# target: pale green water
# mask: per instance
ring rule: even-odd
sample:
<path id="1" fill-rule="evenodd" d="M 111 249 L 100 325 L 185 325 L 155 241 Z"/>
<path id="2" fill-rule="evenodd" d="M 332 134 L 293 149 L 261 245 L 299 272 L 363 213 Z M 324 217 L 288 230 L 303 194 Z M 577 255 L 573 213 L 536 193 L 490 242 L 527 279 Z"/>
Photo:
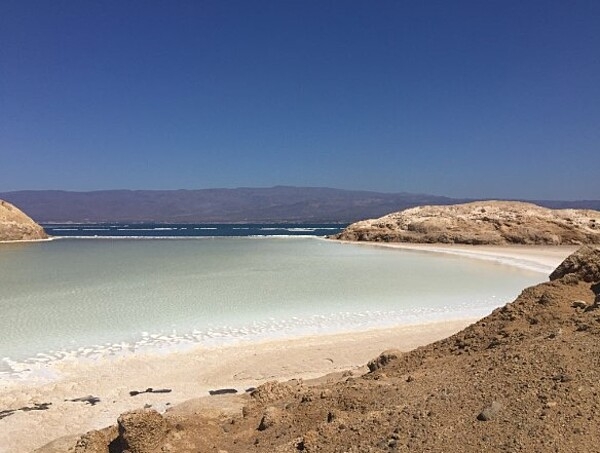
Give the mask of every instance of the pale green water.
<path id="1" fill-rule="evenodd" d="M 41 243 L 0 246 L 0 371 L 22 369 L 25 362 L 45 361 L 71 354 L 86 356 L 186 344 L 212 345 L 224 342 L 357 330 L 438 320 L 482 316 L 515 297 L 522 289 L 545 279 L 543 274 L 494 263 L 451 256 L 345 245 L 312 238 L 215 238 L 156 240 L 128 239 L 66 239 Z"/>

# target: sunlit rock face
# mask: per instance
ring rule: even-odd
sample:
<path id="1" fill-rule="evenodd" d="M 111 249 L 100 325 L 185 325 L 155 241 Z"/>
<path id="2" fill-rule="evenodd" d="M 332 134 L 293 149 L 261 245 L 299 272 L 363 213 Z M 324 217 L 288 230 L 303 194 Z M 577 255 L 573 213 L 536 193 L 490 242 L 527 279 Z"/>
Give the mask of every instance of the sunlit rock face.
<path id="1" fill-rule="evenodd" d="M 600 212 L 593 210 L 562 209 L 558 210 L 544 208 L 530 203 L 502 201 L 480 201 L 471 203 L 443 206 L 421 206 L 390 214 L 380 218 L 361 221 L 350 225 L 335 238 L 343 240 L 389 242 L 483 244 L 569 245 L 600 244 Z"/>
<path id="2" fill-rule="evenodd" d="M 36 240 L 49 238 L 43 228 L 15 206 L 0 199 L 0 241 Z"/>

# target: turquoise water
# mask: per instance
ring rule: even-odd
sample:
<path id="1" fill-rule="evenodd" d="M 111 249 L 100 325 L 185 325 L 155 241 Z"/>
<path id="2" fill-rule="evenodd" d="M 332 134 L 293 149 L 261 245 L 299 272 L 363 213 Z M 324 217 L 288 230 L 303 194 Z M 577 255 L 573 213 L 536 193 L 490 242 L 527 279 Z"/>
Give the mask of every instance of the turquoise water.
<path id="1" fill-rule="evenodd" d="M 545 279 L 543 274 L 496 263 L 452 256 L 340 244 L 315 238 L 198 238 L 192 239 L 64 239 L 39 243 L 1 245 L 0 250 L 0 372 L 8 373 L 20 370 L 28 363 L 51 361 L 62 358 L 177 348 L 198 344 L 210 346 L 234 342 L 330 333 L 485 315 L 495 308 L 515 298 L 522 289 Z"/>

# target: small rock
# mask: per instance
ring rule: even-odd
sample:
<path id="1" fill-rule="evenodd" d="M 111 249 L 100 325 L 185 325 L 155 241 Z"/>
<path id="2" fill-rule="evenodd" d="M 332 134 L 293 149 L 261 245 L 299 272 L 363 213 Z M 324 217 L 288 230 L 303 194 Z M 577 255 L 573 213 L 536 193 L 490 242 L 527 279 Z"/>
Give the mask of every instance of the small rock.
<path id="1" fill-rule="evenodd" d="M 387 350 L 383 352 L 376 358 L 368 362 L 367 365 L 371 373 L 385 366 L 392 361 L 395 360 L 402 355 L 401 351 L 394 349 L 392 350 Z"/>
<path id="2" fill-rule="evenodd" d="M 322 399 L 326 399 L 331 397 L 332 396 L 332 392 L 330 389 L 326 389 L 321 392 L 320 397 Z"/>
<path id="3" fill-rule="evenodd" d="M 209 390 L 209 395 L 213 396 L 218 395 L 232 394 L 236 394 L 238 392 L 237 389 L 231 388 L 221 388 L 223 389 Z"/>
<path id="4" fill-rule="evenodd" d="M 89 395 L 85 396 L 71 399 L 67 399 L 64 401 L 77 402 L 83 402 L 92 405 L 92 406 L 100 402 L 100 398 L 96 397 L 92 395 Z"/>
<path id="5" fill-rule="evenodd" d="M 494 418 L 502 408 L 501 404 L 495 401 L 490 404 L 492 405 L 487 406 L 481 411 L 477 417 L 478 420 L 483 421 L 488 421 Z"/>
<path id="6" fill-rule="evenodd" d="M 553 339 L 561 335 L 562 333 L 562 329 L 559 328 L 557 331 L 553 332 L 550 333 L 547 338 L 552 339 Z"/>
<path id="7" fill-rule="evenodd" d="M 571 305 L 573 308 L 586 309 L 588 305 L 585 301 L 579 300 L 574 300 Z"/>
<path id="8" fill-rule="evenodd" d="M 301 403 L 307 403 L 313 401 L 314 395 L 313 391 L 312 390 L 308 390 L 301 395 Z"/>
<path id="9" fill-rule="evenodd" d="M 488 349 L 492 349 L 501 345 L 502 345 L 502 343 L 501 339 L 496 337 L 492 339 L 487 348 Z"/>
<path id="10" fill-rule="evenodd" d="M 561 382 L 562 383 L 568 382 L 572 380 L 572 377 L 566 374 L 562 373 L 561 373 L 552 377 L 552 380 Z"/>
<path id="11" fill-rule="evenodd" d="M 276 424 L 280 417 L 279 411 L 274 407 L 268 407 L 265 411 L 259 425 L 257 429 L 261 431 L 265 430 Z"/>
<path id="12" fill-rule="evenodd" d="M 118 419 L 118 428 L 119 436 L 122 448 L 132 453 L 148 453 L 157 449 L 165 438 L 168 427 L 166 420 L 157 411 L 145 409 L 146 410 L 136 410 L 122 414 Z"/>
<path id="13" fill-rule="evenodd" d="M 257 387 L 254 391 L 253 390 L 250 394 L 251 397 L 256 400 L 263 403 L 268 403 L 282 398 L 292 393 L 292 386 L 287 383 L 280 383 L 276 381 L 269 381 Z"/>

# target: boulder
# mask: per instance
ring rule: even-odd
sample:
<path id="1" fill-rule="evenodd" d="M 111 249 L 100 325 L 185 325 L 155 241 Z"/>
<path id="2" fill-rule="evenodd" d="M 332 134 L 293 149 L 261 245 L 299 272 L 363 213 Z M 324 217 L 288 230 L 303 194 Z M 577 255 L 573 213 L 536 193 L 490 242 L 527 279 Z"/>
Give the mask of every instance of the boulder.
<path id="1" fill-rule="evenodd" d="M 149 409 L 142 409 L 124 413 L 117 419 L 119 437 L 122 448 L 129 453 L 153 453 L 161 444 L 165 439 L 168 429 L 168 425 L 164 417 L 155 410 Z"/>
<path id="2" fill-rule="evenodd" d="M 398 358 L 402 355 L 402 351 L 395 349 L 391 349 L 383 352 L 377 357 L 368 362 L 367 365 L 371 373 L 385 366 L 389 363 Z"/>

